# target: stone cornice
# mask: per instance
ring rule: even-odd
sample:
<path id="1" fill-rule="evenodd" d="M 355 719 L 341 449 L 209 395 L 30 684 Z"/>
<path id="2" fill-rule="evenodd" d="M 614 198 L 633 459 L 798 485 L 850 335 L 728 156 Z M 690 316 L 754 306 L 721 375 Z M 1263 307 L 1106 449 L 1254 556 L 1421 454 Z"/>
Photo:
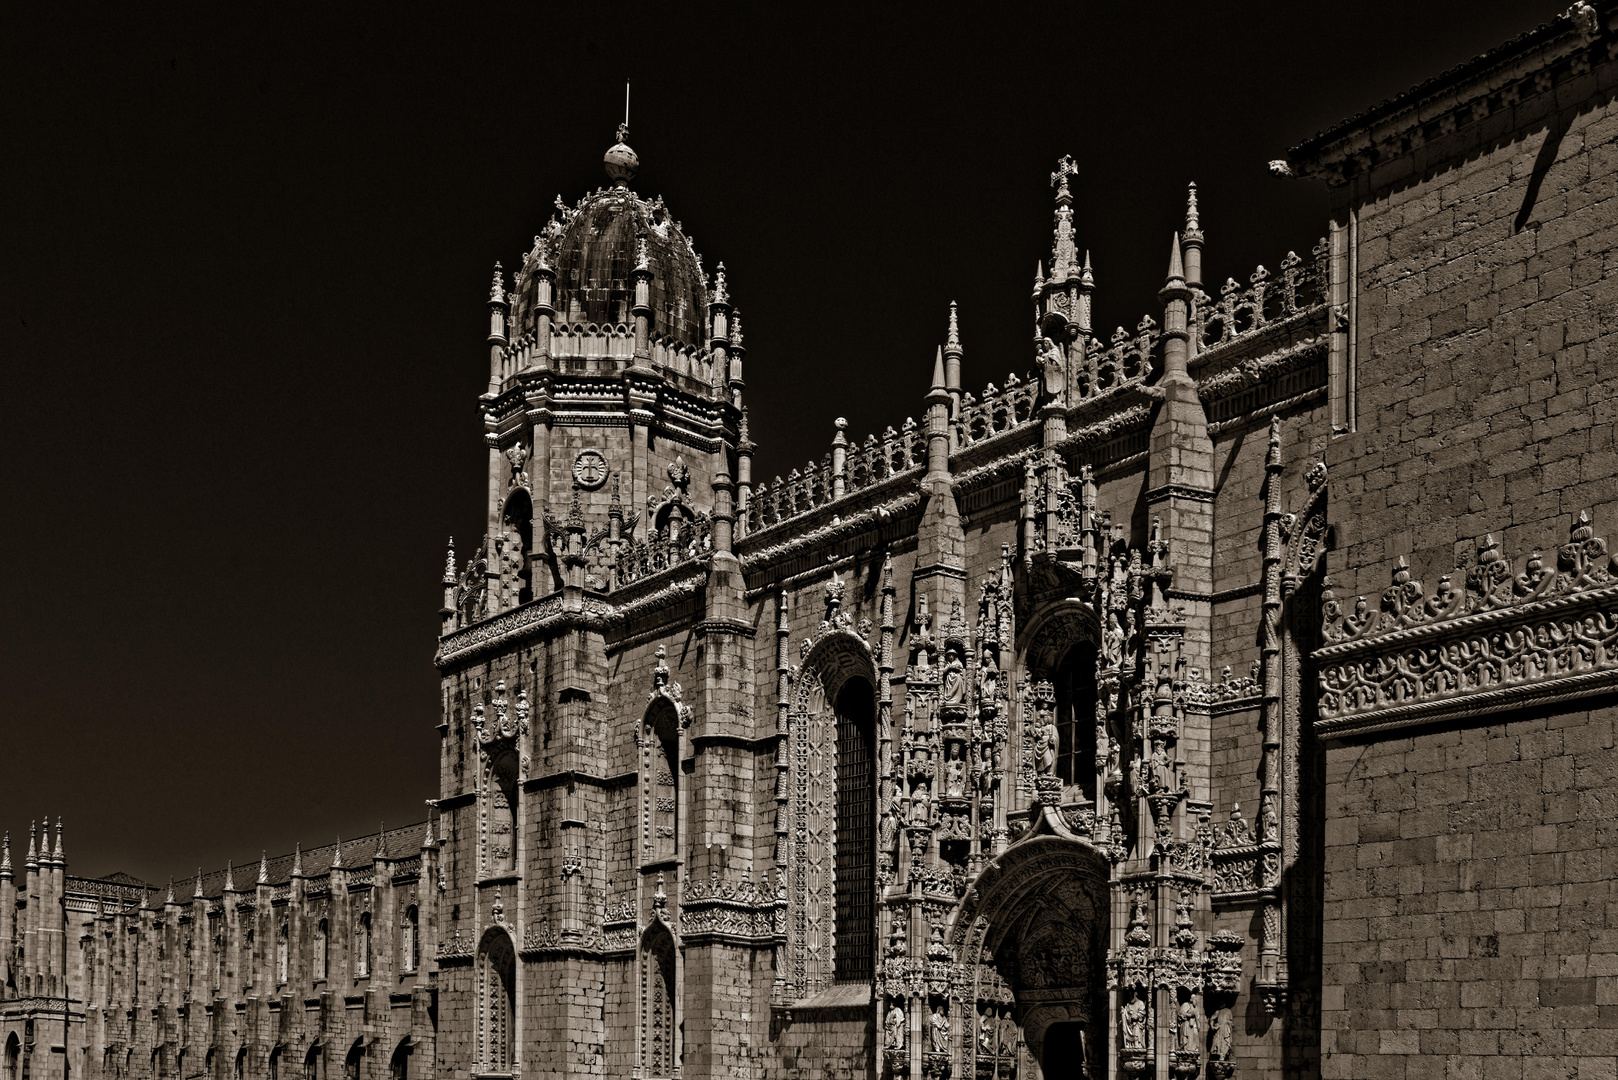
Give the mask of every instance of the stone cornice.
<path id="1" fill-rule="evenodd" d="M 1328 585 L 1324 598 L 1326 645 L 1312 654 L 1319 672 L 1319 715 L 1315 730 L 1324 737 L 1345 737 L 1576 699 L 1618 687 L 1618 583 L 1603 540 L 1594 537 L 1587 515 L 1580 514 L 1568 543 L 1556 552 L 1557 570 L 1546 569 L 1537 551 L 1518 575 L 1490 537 L 1484 538 L 1477 561 L 1457 587 L 1446 574 L 1430 597 L 1401 558 L 1378 612 L 1372 612 L 1362 596 L 1347 615 Z"/>
<path id="2" fill-rule="evenodd" d="M 1611 4 L 1602 4 L 1583 27 L 1566 14 L 1328 129 L 1290 149 L 1286 160 L 1294 174 L 1342 185 L 1384 163 L 1414 153 L 1435 138 L 1464 133 L 1469 127 L 1486 128 L 1484 122 L 1498 113 L 1523 107 L 1532 98 L 1547 95 L 1570 76 L 1581 75 L 1608 58 L 1599 27 L 1609 22 Z M 1547 97 L 1544 107 L 1554 106 L 1555 100 Z"/>

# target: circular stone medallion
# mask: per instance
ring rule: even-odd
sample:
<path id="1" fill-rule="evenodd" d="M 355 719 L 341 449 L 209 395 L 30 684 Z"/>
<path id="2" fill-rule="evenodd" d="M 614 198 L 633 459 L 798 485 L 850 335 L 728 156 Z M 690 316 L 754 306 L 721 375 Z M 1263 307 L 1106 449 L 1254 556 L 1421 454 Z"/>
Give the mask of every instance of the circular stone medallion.
<path id="1" fill-rule="evenodd" d="M 590 490 L 598 489 L 606 482 L 609 472 L 606 460 L 600 451 L 593 449 L 587 449 L 578 454 L 573 467 L 573 478 L 583 488 Z"/>

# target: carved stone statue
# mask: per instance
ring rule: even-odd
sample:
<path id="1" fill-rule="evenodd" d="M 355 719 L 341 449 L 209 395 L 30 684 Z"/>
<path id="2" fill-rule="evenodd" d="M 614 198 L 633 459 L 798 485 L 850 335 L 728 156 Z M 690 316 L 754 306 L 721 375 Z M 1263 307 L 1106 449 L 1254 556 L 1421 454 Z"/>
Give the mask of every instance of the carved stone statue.
<path id="1" fill-rule="evenodd" d="M 1043 337 L 1039 361 L 1042 371 L 1042 383 L 1045 394 L 1051 398 L 1060 398 L 1065 391 L 1066 364 L 1062 349 L 1048 337 Z"/>
<path id="2" fill-rule="evenodd" d="M 947 1053 L 950 1029 L 949 1020 L 944 1014 L 941 1006 L 935 1005 L 930 1021 L 931 1031 L 931 1050 L 936 1053 Z"/>
<path id="3" fill-rule="evenodd" d="M 1000 1023 L 1000 1053 L 1003 1058 L 1014 1058 L 1017 1052 L 1018 1038 L 1018 1028 L 1009 1011 L 1002 1015 Z"/>
<path id="4" fill-rule="evenodd" d="M 1059 741 L 1059 736 L 1053 712 L 1047 708 L 1040 708 L 1035 733 L 1035 763 L 1037 772 L 1044 774 L 1055 774 Z"/>
<path id="5" fill-rule="evenodd" d="M 992 1024 L 990 1014 L 986 1011 L 980 1017 L 978 1040 L 979 1049 L 982 1054 L 992 1056 L 995 1050 Z"/>
<path id="6" fill-rule="evenodd" d="M 1121 1010 L 1121 1026 L 1124 1049 L 1141 1050 L 1146 1049 L 1146 1004 L 1141 997 L 1131 997 Z"/>
<path id="7" fill-rule="evenodd" d="M 964 666 L 959 653 L 954 647 L 950 646 L 945 651 L 945 661 L 940 698 L 942 705 L 964 705 L 966 700 L 967 686 Z"/>
<path id="8" fill-rule="evenodd" d="M 1183 1053 L 1200 1053 L 1199 1039 L 1200 1035 L 1200 1024 L 1195 1004 L 1188 996 L 1180 1002 L 1177 1019 L 1178 1026 L 1177 1035 L 1177 1049 Z"/>
<path id="9" fill-rule="evenodd" d="M 1210 1055 L 1213 1060 L 1228 1060 L 1232 1052 L 1233 1040 L 1231 1011 L 1227 1008 L 1220 1008 L 1211 1019 L 1211 1034 Z"/>
<path id="10" fill-rule="evenodd" d="M 992 713 L 995 709 L 1000 672 L 992 649 L 985 646 L 982 651 L 978 672 L 978 699 L 981 713 L 985 708 Z"/>
<path id="11" fill-rule="evenodd" d="M 961 756 L 961 745 L 957 743 L 952 743 L 946 771 L 947 779 L 947 794 L 952 797 L 960 797 L 964 795 L 965 773 L 965 763 Z"/>
<path id="12" fill-rule="evenodd" d="M 892 919 L 889 946 L 889 954 L 895 956 L 905 955 L 907 938 L 904 915 L 896 913 Z"/>
<path id="13" fill-rule="evenodd" d="M 1279 823 L 1276 798 L 1272 795 L 1267 795 L 1262 799 L 1260 811 L 1260 835 L 1263 842 L 1275 842 L 1279 840 Z"/>
<path id="14" fill-rule="evenodd" d="M 1251 843 L 1252 839 L 1250 829 L 1241 812 L 1239 803 L 1234 803 L 1233 807 L 1225 829 L 1225 840 L 1227 846 L 1239 846 Z"/>
<path id="15" fill-rule="evenodd" d="M 914 792 L 911 807 L 910 823 L 914 825 L 923 826 L 928 824 L 931 798 L 931 791 L 930 784 L 924 781 Z"/>
<path id="16" fill-rule="evenodd" d="M 886 1019 L 886 1048 L 891 1051 L 903 1051 L 905 1044 L 905 1035 L 906 1021 L 904 1009 L 897 1002 L 889 1010 Z"/>

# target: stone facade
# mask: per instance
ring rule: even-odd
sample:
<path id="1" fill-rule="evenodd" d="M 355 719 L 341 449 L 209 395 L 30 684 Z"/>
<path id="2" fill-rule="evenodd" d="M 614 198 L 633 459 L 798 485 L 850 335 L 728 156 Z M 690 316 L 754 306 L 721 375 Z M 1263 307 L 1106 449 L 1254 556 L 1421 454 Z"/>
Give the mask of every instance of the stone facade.
<path id="1" fill-rule="evenodd" d="M 1108 336 L 1092 325 L 1093 269 L 1076 242 L 1069 158 L 1053 172 L 1054 236 L 1035 285 L 1034 368 L 972 393 L 954 305 L 916 418 L 859 438 L 838 421 L 826 456 L 769 483 L 753 479 L 741 322 L 722 263 L 711 277 L 668 208 L 637 196 L 626 132 L 606 155 L 610 184 L 559 210 L 511 277 L 497 267 L 489 298 L 487 536 L 444 567 L 441 787 L 426 824 L 172 886 L 66 878 L 61 835 L 32 834 L 21 877 L 0 868 L 7 1077 L 249 1078 L 549 1076 L 1221 1080 L 1244 1077 L 1615 1077 L 1618 941 L 1606 840 L 1617 815 L 1618 574 L 1601 534 L 1618 525 L 1617 392 L 1606 372 L 1618 281 L 1618 39 L 1609 11 L 1578 4 L 1565 17 L 1317 137 L 1271 168 L 1327 183 L 1333 210 L 1323 240 L 1224 285 L 1202 279 L 1204 235 L 1193 186 L 1154 313 Z"/>

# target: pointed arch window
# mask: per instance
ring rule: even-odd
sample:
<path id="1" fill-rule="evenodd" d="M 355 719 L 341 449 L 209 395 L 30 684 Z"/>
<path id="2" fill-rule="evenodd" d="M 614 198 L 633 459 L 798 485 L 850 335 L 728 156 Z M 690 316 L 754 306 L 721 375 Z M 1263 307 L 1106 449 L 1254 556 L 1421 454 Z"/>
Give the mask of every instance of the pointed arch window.
<path id="1" fill-rule="evenodd" d="M 510 938 L 498 929 L 487 934 L 480 950 L 478 966 L 478 997 L 481 1016 L 481 1057 L 485 1072 L 506 1073 L 512 1069 L 512 1032 L 515 998 L 515 959 Z"/>
<path id="2" fill-rule="evenodd" d="M 834 981 L 839 982 L 867 982 L 874 976 L 875 804 L 874 736 L 875 720 L 875 693 L 870 683 L 857 675 L 845 681 L 836 698 L 837 785 L 835 846 L 835 922 Z"/>
<path id="3" fill-rule="evenodd" d="M 317 1042 L 307 1053 L 304 1064 L 304 1075 L 303 1080 L 321 1080 L 323 1055 L 321 1045 Z"/>
<path id="4" fill-rule="evenodd" d="M 402 970 L 408 973 L 416 972 L 419 962 L 419 920 L 418 909 L 414 904 L 406 908 L 401 925 L 401 962 Z"/>
<path id="5" fill-rule="evenodd" d="M 281 1058 L 282 1047 L 278 1045 L 271 1050 L 268 1060 L 267 1067 L 267 1074 L 268 1080 L 279 1080 L 279 1066 Z M 241 1052 L 245 1055 L 245 1049 Z"/>
<path id="6" fill-rule="evenodd" d="M 500 605 L 503 609 L 526 603 L 533 599 L 534 594 L 529 554 L 533 539 L 533 504 L 526 490 L 514 490 L 505 505 L 502 517 L 502 528 L 497 544 L 500 562 Z"/>
<path id="7" fill-rule="evenodd" d="M 314 979 L 323 980 L 328 977 L 328 923 L 326 919 L 320 919 L 316 926 L 313 945 L 313 963 Z"/>

